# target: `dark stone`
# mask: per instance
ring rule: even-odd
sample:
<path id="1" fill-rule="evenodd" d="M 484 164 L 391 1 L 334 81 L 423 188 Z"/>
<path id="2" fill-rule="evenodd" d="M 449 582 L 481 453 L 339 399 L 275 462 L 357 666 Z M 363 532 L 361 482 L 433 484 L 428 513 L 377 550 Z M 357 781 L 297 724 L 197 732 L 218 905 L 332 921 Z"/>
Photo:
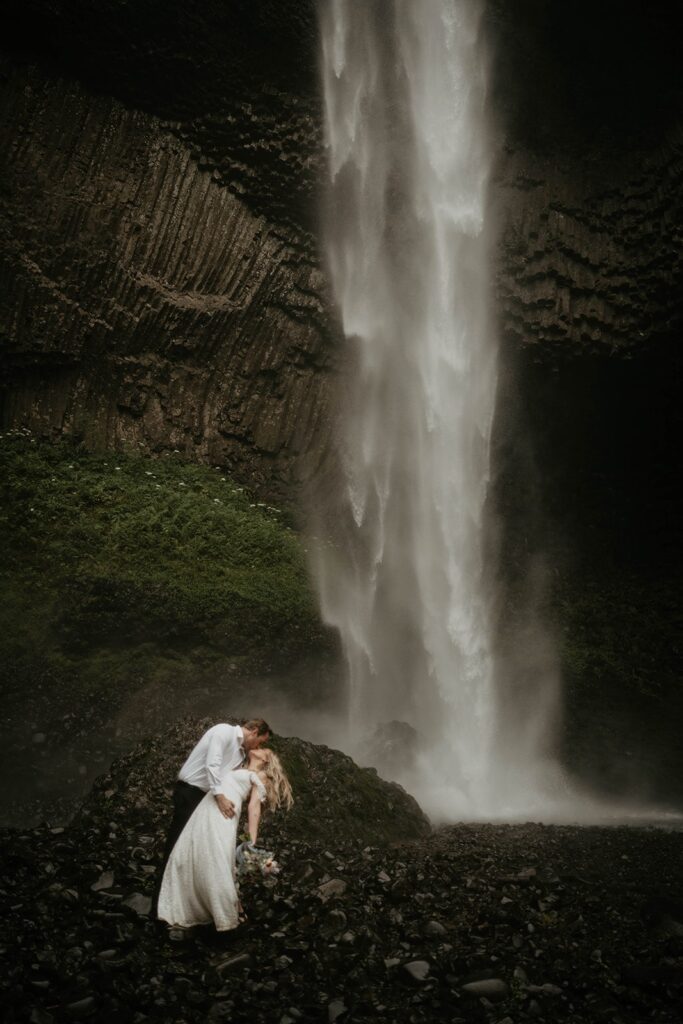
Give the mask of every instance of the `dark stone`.
<path id="1" fill-rule="evenodd" d="M 425 934 L 431 937 L 443 937 L 447 935 L 447 929 L 439 922 L 435 920 L 429 920 L 424 927 Z"/>
<path id="2" fill-rule="evenodd" d="M 430 970 L 430 965 L 427 961 L 421 960 L 415 960 L 403 964 L 403 969 L 415 982 L 423 982 L 427 980 Z"/>
<path id="3" fill-rule="evenodd" d="M 94 997 L 90 996 L 68 1004 L 65 1008 L 67 1014 L 74 1019 L 82 1019 L 91 1015 L 95 1012 L 97 1004 Z"/>
<path id="4" fill-rule="evenodd" d="M 493 1002 L 499 1001 L 506 998 L 508 994 L 508 987 L 502 979 L 496 978 L 467 982 L 461 986 L 463 992 L 481 998 L 485 998 Z"/>

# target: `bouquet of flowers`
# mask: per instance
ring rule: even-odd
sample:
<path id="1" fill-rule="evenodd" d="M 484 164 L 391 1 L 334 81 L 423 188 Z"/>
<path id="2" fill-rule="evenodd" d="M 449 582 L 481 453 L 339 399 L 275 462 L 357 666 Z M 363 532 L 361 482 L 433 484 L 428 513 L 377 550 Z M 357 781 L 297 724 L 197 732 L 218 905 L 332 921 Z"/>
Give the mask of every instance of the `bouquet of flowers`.
<path id="1" fill-rule="evenodd" d="M 272 852 L 256 847 L 251 841 L 245 841 L 238 846 L 236 852 L 236 863 L 238 880 L 245 880 L 249 878 L 260 878 L 271 885 L 275 883 L 275 878 L 280 872 L 280 868 Z"/>

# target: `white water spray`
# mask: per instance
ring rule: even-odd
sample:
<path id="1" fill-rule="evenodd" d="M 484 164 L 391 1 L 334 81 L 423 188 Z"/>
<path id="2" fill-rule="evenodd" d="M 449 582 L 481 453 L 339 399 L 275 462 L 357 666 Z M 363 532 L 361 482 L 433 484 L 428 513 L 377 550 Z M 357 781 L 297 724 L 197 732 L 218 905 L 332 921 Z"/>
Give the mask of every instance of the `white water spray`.
<path id="1" fill-rule="evenodd" d="M 503 816 L 531 811 L 540 799 L 544 702 L 537 697 L 533 718 L 512 746 L 501 738 L 490 603 L 483 570 L 484 507 L 489 477 L 489 444 L 496 386 L 496 337 L 490 318 L 487 201 L 490 160 L 485 111 L 487 65 L 479 33 L 481 4 L 474 0 L 325 0 L 321 4 L 322 65 L 330 184 L 325 243 L 333 291 L 355 364 L 343 404 L 340 449 L 347 485 L 336 544 L 322 546 L 316 565 L 324 617 L 340 631 L 349 670 L 351 735 L 358 749 L 369 734 L 390 722 L 409 723 L 417 732 L 414 758 L 406 747 L 391 766 L 382 762 L 381 740 L 366 759 L 404 783 L 433 815 L 441 818 Z"/>

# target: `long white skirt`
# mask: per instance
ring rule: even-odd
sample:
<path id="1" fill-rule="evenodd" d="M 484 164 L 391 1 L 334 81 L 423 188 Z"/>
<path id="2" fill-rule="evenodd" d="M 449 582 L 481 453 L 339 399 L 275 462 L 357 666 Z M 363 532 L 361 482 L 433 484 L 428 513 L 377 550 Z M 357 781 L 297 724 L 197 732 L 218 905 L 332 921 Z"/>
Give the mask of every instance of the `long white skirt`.
<path id="1" fill-rule="evenodd" d="M 253 773 L 241 769 L 230 773 L 223 780 L 223 792 L 235 803 L 235 816 L 228 819 L 221 814 L 213 794 L 208 793 L 195 809 L 174 847 L 165 869 L 159 894 L 158 917 L 174 926 L 186 928 L 213 922 L 218 931 L 230 930 L 238 926 L 238 895 L 235 882 L 235 855 L 238 826 L 243 799 L 251 789 Z"/>

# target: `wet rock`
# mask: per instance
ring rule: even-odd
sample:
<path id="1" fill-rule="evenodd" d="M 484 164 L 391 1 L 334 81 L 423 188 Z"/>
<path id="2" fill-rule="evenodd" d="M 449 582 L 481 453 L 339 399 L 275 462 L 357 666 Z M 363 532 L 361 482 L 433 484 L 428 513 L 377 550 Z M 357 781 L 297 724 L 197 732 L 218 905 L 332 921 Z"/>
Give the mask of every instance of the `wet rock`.
<path id="1" fill-rule="evenodd" d="M 429 920 L 424 928 L 425 934 L 431 937 L 442 937 L 447 935 L 447 930 L 441 923 L 435 920 Z"/>
<path id="2" fill-rule="evenodd" d="M 242 953 L 222 960 L 214 964 L 215 970 L 221 978 L 239 971 L 251 965 L 252 961 L 252 956 L 248 953 Z"/>
<path id="3" fill-rule="evenodd" d="M 341 1016 L 347 1012 L 347 1007 L 342 999 L 335 999 L 328 1004 L 328 1018 L 329 1024 L 334 1024 Z"/>
<path id="4" fill-rule="evenodd" d="M 343 879 L 335 878 L 319 885 L 317 892 L 324 903 L 334 898 L 343 896 L 347 889 L 347 884 Z"/>
<path id="5" fill-rule="evenodd" d="M 563 989 L 558 986 L 548 983 L 540 985 L 529 985 L 527 990 L 531 993 L 554 997 L 559 996 L 563 994 Z"/>
<path id="6" fill-rule="evenodd" d="M 509 990 L 507 985 L 502 979 L 496 978 L 486 979 L 468 982 L 461 986 L 461 990 L 469 995 L 487 999 L 493 1002 L 499 1001 L 507 997 Z"/>
<path id="7" fill-rule="evenodd" d="M 374 765 L 389 777 L 395 776 L 414 763 L 419 748 L 420 738 L 419 733 L 410 723 L 396 720 L 380 724 L 362 747 L 361 756 L 363 762 Z"/>
<path id="8" fill-rule="evenodd" d="M 66 1005 L 65 1009 L 68 1016 L 73 1019 L 82 1019 L 90 1016 L 96 1011 L 96 1001 L 94 997 L 89 996 Z"/>
<path id="9" fill-rule="evenodd" d="M 96 892 L 107 890 L 112 888 L 114 884 L 114 873 L 111 871 L 103 871 L 100 875 L 96 882 L 91 885 L 91 891 Z"/>
<path id="10" fill-rule="evenodd" d="M 207 1018 L 209 1022 L 225 1022 L 231 1024 L 234 1020 L 234 1001 L 216 1001 L 210 1007 Z"/>
<path id="11" fill-rule="evenodd" d="M 416 960 L 403 964 L 403 969 L 407 975 L 417 982 L 422 982 L 426 981 L 430 971 L 430 965 L 427 961 L 421 960 Z"/>
<path id="12" fill-rule="evenodd" d="M 29 1018 L 29 1024 L 53 1024 L 55 1018 L 49 1012 L 40 1008 L 34 1008 L 31 1011 Z"/>
<path id="13" fill-rule="evenodd" d="M 337 909 L 332 909 L 323 922 L 321 928 L 321 933 L 327 937 L 337 935 L 343 931 L 347 923 L 347 918 L 345 913 L 341 910 Z"/>
<path id="14" fill-rule="evenodd" d="M 140 916 L 145 918 L 149 915 L 151 908 L 151 898 L 138 892 L 134 892 L 130 896 L 123 900 L 123 905 L 128 907 Z"/>

